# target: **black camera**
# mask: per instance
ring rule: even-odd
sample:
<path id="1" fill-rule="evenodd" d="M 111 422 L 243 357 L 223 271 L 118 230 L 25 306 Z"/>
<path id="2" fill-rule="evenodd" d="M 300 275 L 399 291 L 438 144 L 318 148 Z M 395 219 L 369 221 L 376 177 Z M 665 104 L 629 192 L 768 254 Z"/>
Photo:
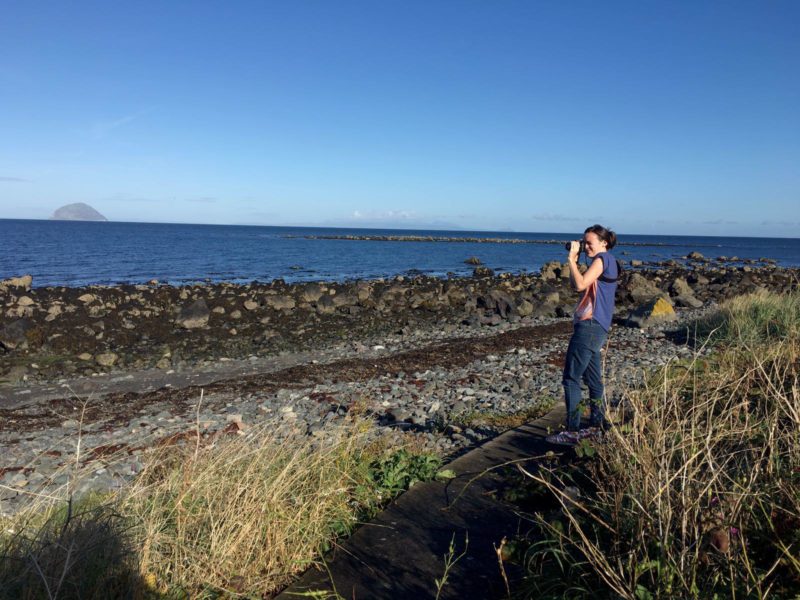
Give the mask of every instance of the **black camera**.
<path id="1" fill-rule="evenodd" d="M 585 241 L 586 240 L 582 239 L 581 240 L 577 240 L 579 244 L 579 249 L 578 253 L 581 254 L 581 253 L 585 253 Z M 572 242 L 568 242 L 565 244 L 565 248 L 568 252 L 571 248 L 571 246 Z"/>

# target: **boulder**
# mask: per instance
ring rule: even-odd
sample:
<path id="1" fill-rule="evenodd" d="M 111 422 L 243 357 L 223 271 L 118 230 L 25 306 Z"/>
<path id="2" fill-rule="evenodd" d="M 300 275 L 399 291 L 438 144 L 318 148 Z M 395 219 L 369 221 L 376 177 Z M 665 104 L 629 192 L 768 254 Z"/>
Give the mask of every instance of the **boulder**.
<path id="1" fill-rule="evenodd" d="M 363 281 L 359 281 L 356 285 L 356 292 L 358 301 L 362 303 L 366 301 L 371 297 L 372 291 L 371 285 L 368 283 Z"/>
<path id="2" fill-rule="evenodd" d="M 511 296 L 500 290 L 493 290 L 487 294 L 481 295 L 476 298 L 476 308 L 488 310 L 504 318 L 517 313 L 515 302 Z"/>
<path id="3" fill-rule="evenodd" d="M 358 301 L 356 297 L 346 293 L 338 294 L 332 297 L 334 306 L 338 307 L 343 306 L 349 306 L 357 304 Z"/>
<path id="4" fill-rule="evenodd" d="M 35 304 L 34 300 L 28 296 L 23 296 L 19 298 L 17 302 L 18 306 L 25 307 L 31 306 Z"/>
<path id="5" fill-rule="evenodd" d="M 705 261 L 707 259 L 700 252 L 694 251 L 687 254 L 685 258 L 689 260 L 701 261 Z"/>
<path id="6" fill-rule="evenodd" d="M 477 266 L 473 271 L 473 277 L 493 277 L 495 274 L 493 270 L 487 267 L 483 266 Z"/>
<path id="7" fill-rule="evenodd" d="M 90 293 L 86 293 L 78 297 L 78 301 L 82 302 L 84 304 L 88 304 L 96 300 L 97 299 L 95 295 Z"/>
<path id="8" fill-rule="evenodd" d="M 95 361 L 98 365 L 106 367 L 110 367 L 114 365 L 119 361 L 119 357 L 116 353 L 112 352 L 104 352 L 106 353 L 101 353 L 95 356 Z"/>
<path id="9" fill-rule="evenodd" d="M 32 283 L 32 275 L 25 275 L 20 277 L 14 277 L 1 281 L 0 282 L 0 292 L 4 292 L 13 289 L 27 292 L 30 291 Z"/>
<path id="10" fill-rule="evenodd" d="M 327 295 L 320 297 L 316 304 L 317 313 L 326 315 L 329 314 L 333 314 L 336 310 L 336 308 L 333 297 Z"/>
<path id="11" fill-rule="evenodd" d="M 179 315 L 176 320 L 177 325 L 186 329 L 191 329 L 203 327 L 208 323 L 210 312 L 205 300 L 201 298 L 181 309 Z"/>
<path id="12" fill-rule="evenodd" d="M 300 299 L 305 302 L 312 303 L 317 302 L 323 295 L 323 291 L 319 285 L 314 283 L 306 284 L 300 293 Z"/>
<path id="13" fill-rule="evenodd" d="M 664 323 L 676 320 L 677 316 L 672 306 L 669 301 L 662 297 L 652 299 L 633 310 L 628 318 L 627 324 L 634 327 L 645 328 Z"/>
<path id="14" fill-rule="evenodd" d="M 291 296 L 285 295 L 275 295 L 265 297 L 265 303 L 275 310 L 290 310 L 295 308 L 296 304 L 295 300 Z"/>
<path id="15" fill-rule="evenodd" d="M 517 305 L 516 310 L 520 317 L 524 317 L 528 316 L 532 314 L 534 310 L 534 305 L 530 302 L 522 298 Z"/>
<path id="16" fill-rule="evenodd" d="M 659 297 L 664 297 L 665 293 L 649 280 L 639 273 L 633 273 L 629 278 L 625 288 L 633 302 L 639 304 L 653 299 Z"/>
<path id="17" fill-rule="evenodd" d="M 686 294 L 684 295 L 680 295 L 674 298 L 675 305 L 677 306 L 689 308 L 699 308 L 703 306 L 703 302 L 698 299 L 694 296 L 690 294 Z"/>
<path id="18" fill-rule="evenodd" d="M 680 296 L 687 295 L 692 296 L 694 295 L 694 291 L 684 278 L 678 276 L 673 282 L 670 287 L 672 294 L 676 296 Z"/>
<path id="19" fill-rule="evenodd" d="M 23 318 L 13 322 L 0 329 L 0 346 L 7 350 L 13 350 L 19 348 L 25 348 L 28 344 L 28 336 L 35 328 L 34 322 L 28 319 Z"/>
<path id="20" fill-rule="evenodd" d="M 464 261 L 465 264 L 474 265 L 481 265 L 482 261 L 478 258 L 474 256 L 472 256 Z"/>
<path id="21" fill-rule="evenodd" d="M 248 299 L 243 304 L 244 308 L 249 311 L 251 311 L 256 310 L 259 306 L 260 305 L 256 302 Z"/>

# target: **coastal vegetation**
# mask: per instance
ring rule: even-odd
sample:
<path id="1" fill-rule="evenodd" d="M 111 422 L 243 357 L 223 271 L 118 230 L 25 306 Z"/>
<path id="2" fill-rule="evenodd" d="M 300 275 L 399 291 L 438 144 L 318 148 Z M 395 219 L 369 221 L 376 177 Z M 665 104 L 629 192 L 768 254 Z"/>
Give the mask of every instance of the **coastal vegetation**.
<path id="1" fill-rule="evenodd" d="M 578 459 L 565 466 L 547 465 L 529 476 L 525 484 L 516 490 L 517 499 L 539 508 L 531 518 L 535 530 L 507 557 L 524 565 L 527 575 L 518 592 L 523 597 L 562 598 L 628 598 L 638 600 L 657 598 L 796 598 L 800 593 L 800 304 L 800 295 L 795 292 L 783 295 L 759 293 L 733 299 L 695 327 L 698 349 L 693 360 L 671 362 L 650 376 L 644 385 L 627 392 L 618 424 L 598 443 L 584 442 L 577 450 Z"/>
<path id="2" fill-rule="evenodd" d="M 375 440 L 373 425 L 356 417 L 343 426 L 327 430 L 324 437 L 295 436 L 277 443 L 268 424 L 243 435 L 222 436 L 212 443 L 201 443 L 201 436 L 152 451 L 144 470 L 132 485 L 115 493 L 57 502 L 42 497 L 26 511 L 4 521 L 0 538 L 0 597 L 9 599 L 68 598 L 130 598 L 265 597 L 281 589 L 342 537 L 386 503 L 415 482 L 434 478 L 440 466 L 440 459 L 409 447 L 389 448 Z M 71 477 L 78 478 L 83 474 L 78 469 Z"/>

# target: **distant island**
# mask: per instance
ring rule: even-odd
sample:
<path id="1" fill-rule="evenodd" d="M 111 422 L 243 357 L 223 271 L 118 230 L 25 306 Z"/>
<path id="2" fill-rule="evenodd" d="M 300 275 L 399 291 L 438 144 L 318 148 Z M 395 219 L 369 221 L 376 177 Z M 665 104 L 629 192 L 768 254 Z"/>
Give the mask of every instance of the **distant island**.
<path id="1" fill-rule="evenodd" d="M 86 203 L 73 203 L 61 207 L 56 210 L 50 218 L 52 220 L 87 221 L 108 221 L 108 219 Z"/>

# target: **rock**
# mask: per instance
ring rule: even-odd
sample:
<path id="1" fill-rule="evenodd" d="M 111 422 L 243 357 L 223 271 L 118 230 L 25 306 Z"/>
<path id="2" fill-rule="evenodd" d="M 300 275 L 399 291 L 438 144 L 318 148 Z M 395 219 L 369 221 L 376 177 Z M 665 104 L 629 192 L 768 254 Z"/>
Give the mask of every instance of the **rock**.
<path id="1" fill-rule="evenodd" d="M 93 302 L 97 299 L 95 295 L 90 293 L 86 293 L 78 297 L 78 301 L 82 302 L 84 304 L 88 304 Z"/>
<path id="2" fill-rule="evenodd" d="M 78 359 L 85 362 L 88 361 L 92 360 L 93 357 L 91 353 L 86 352 L 79 354 L 77 357 Z"/>
<path id="3" fill-rule="evenodd" d="M 675 305 L 681 307 L 695 308 L 699 308 L 703 306 L 703 302 L 698 299 L 694 296 L 689 294 L 681 295 L 674 298 Z"/>
<path id="4" fill-rule="evenodd" d="M 699 252 L 694 251 L 687 254 L 685 258 L 689 260 L 704 261 L 707 259 Z"/>
<path id="5" fill-rule="evenodd" d="M 246 300 L 243 305 L 246 310 L 251 311 L 256 310 L 260 305 L 256 302 L 252 300 Z"/>
<path id="6" fill-rule="evenodd" d="M 634 303 L 639 303 L 646 302 L 657 297 L 662 297 L 665 295 L 656 285 L 639 273 L 633 273 L 628 280 L 625 289 L 630 296 Z"/>
<path id="7" fill-rule="evenodd" d="M 324 315 L 333 314 L 336 310 L 336 306 L 333 297 L 326 295 L 318 299 L 316 308 L 318 313 Z"/>
<path id="8" fill-rule="evenodd" d="M 630 315 L 628 319 L 628 325 L 642 328 L 646 328 L 655 325 L 676 320 L 677 316 L 671 304 L 662 297 L 652 299 L 634 310 Z"/>
<path id="9" fill-rule="evenodd" d="M 640 267 L 643 265 L 643 261 L 636 259 L 632 259 L 630 262 L 630 266 L 633 267 Z"/>
<path id="10" fill-rule="evenodd" d="M 0 345 L 7 350 L 13 350 L 19 348 L 23 348 L 27 347 L 29 339 L 29 335 L 35 330 L 35 326 L 34 322 L 28 319 L 19 319 L 0 329 Z"/>
<path id="11" fill-rule="evenodd" d="M 33 299 L 28 296 L 23 296 L 19 298 L 17 302 L 18 306 L 24 307 L 33 306 L 35 303 Z"/>
<path id="12" fill-rule="evenodd" d="M 305 285 L 300 293 L 300 299 L 305 302 L 312 303 L 317 302 L 323 295 L 323 291 L 319 285 L 314 283 L 309 284 Z"/>
<path id="13" fill-rule="evenodd" d="M 186 329 L 191 329 L 203 327 L 208 323 L 210 312 L 205 300 L 201 298 L 189 305 L 182 308 L 176 321 L 177 325 Z"/>
<path id="14" fill-rule="evenodd" d="M 681 277 L 677 277 L 673 282 L 670 287 L 670 291 L 676 296 L 685 296 L 683 295 L 694 296 L 694 291 L 687 282 L 686 280 Z"/>
<path id="15" fill-rule="evenodd" d="M 482 261 L 478 258 L 474 256 L 472 256 L 464 261 L 465 264 L 474 265 L 481 265 Z"/>
<path id="16" fill-rule="evenodd" d="M 477 266 L 473 271 L 473 277 L 493 277 L 495 273 L 492 269 L 484 266 Z"/>
<path id="17" fill-rule="evenodd" d="M 349 294 L 338 294 L 333 297 L 334 304 L 336 307 L 343 306 L 350 306 L 355 304 L 358 302 L 357 298 Z"/>
<path id="18" fill-rule="evenodd" d="M 240 319 L 242 317 L 242 313 L 239 309 L 232 311 L 230 314 L 230 318 L 236 320 Z"/>
<path id="19" fill-rule="evenodd" d="M 116 353 L 112 352 L 99 353 L 95 358 L 95 361 L 98 365 L 106 367 L 110 367 L 115 365 L 118 361 L 119 357 Z"/>
<path id="20" fill-rule="evenodd" d="M 524 299 L 522 299 L 517 305 L 516 309 L 519 316 L 524 317 L 531 315 L 534 311 L 534 307 L 532 303 Z"/>
<path id="21" fill-rule="evenodd" d="M 291 296 L 283 295 L 276 295 L 272 296 L 266 296 L 265 303 L 275 310 L 290 310 L 295 308 L 296 304 L 295 300 Z"/>
<path id="22" fill-rule="evenodd" d="M 27 292 L 30 291 L 32 283 L 32 275 L 25 275 L 20 277 L 14 277 L 1 281 L 0 282 L 0 293 L 11 289 L 20 290 Z"/>

